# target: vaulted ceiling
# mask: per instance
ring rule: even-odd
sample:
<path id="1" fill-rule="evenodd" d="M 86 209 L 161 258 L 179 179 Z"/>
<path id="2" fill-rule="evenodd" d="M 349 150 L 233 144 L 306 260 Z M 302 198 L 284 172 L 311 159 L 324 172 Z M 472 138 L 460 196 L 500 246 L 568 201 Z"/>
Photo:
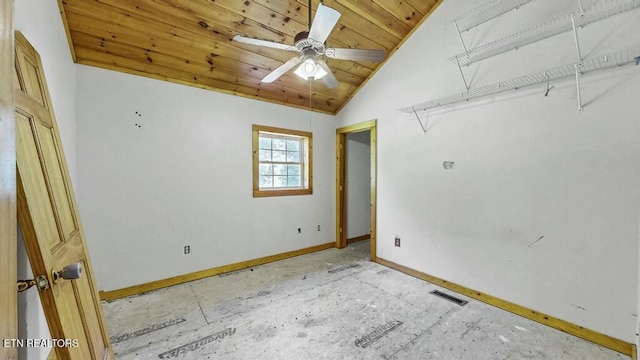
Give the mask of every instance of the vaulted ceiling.
<path id="1" fill-rule="evenodd" d="M 309 20 L 308 0 L 59 0 L 74 58 L 77 63 L 119 71 L 286 105 L 335 114 L 345 105 L 373 74 L 382 63 L 325 59 L 340 83 L 335 89 L 327 89 L 321 81 L 306 81 L 289 72 L 272 83 L 261 82 L 262 78 L 295 55 L 288 51 L 240 43 L 231 40 L 237 34 L 293 46 L 295 34 L 308 30 Z M 323 4 L 340 12 L 341 17 L 326 42 L 326 47 L 373 49 L 385 50 L 388 58 L 442 0 L 323 0 Z M 312 0 L 312 11 L 318 8 L 319 0 Z"/>

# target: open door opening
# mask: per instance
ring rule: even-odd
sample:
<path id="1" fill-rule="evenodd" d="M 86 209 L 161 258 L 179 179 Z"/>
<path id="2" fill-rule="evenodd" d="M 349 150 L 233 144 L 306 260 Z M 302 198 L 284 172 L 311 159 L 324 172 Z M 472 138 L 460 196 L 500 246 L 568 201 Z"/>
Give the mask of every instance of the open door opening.
<path id="1" fill-rule="evenodd" d="M 377 160 L 376 153 L 376 120 L 372 120 L 337 129 L 336 136 L 336 248 L 345 248 L 349 242 L 370 239 L 370 257 L 372 261 L 376 261 L 376 164 Z M 359 208 L 363 199 L 368 199 L 368 221 L 362 219 L 363 209 Z M 368 181 L 362 178 L 362 171 L 369 171 Z M 366 164 L 354 164 L 353 161 L 366 162 Z M 368 156 L 362 152 L 368 152 Z"/>
<path id="2" fill-rule="evenodd" d="M 365 241 L 370 239 L 371 220 L 370 215 L 370 194 L 371 165 L 370 156 L 370 129 L 360 132 L 346 134 L 345 151 L 345 199 L 346 227 L 342 230 L 346 233 L 347 243 L 347 247 L 356 242 Z"/>

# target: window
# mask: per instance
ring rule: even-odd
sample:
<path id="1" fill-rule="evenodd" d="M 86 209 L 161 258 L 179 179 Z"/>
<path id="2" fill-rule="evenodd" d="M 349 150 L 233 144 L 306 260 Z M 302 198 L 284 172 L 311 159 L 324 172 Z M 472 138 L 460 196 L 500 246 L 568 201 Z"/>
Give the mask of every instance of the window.
<path id="1" fill-rule="evenodd" d="M 253 125 L 253 197 L 299 195 L 312 194 L 312 133 L 300 131 Z"/>

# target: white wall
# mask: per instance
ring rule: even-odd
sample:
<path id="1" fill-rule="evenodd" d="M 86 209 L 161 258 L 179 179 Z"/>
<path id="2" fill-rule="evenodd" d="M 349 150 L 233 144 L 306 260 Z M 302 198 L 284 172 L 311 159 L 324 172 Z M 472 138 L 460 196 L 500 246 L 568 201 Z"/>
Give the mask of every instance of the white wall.
<path id="1" fill-rule="evenodd" d="M 371 216 L 370 209 L 370 184 L 371 160 L 370 131 L 347 134 L 345 146 L 346 157 L 345 168 L 346 194 L 346 206 L 347 226 L 346 233 L 347 239 L 369 234 L 371 226 L 370 217 Z"/>
<path id="2" fill-rule="evenodd" d="M 56 1 L 30 0 L 17 0 L 15 4 L 15 29 L 21 31 L 39 53 L 44 67 L 46 79 L 60 133 L 61 139 L 73 184 L 76 184 L 76 78 L 75 67 L 71 55 L 58 6 Z"/>
<path id="3" fill-rule="evenodd" d="M 334 189 L 335 185 L 335 122 L 334 117 L 165 82 L 78 65 L 78 134 L 79 204 L 99 287 L 103 290 L 112 290 L 196 271 L 335 241 Z M 313 195 L 261 198 L 252 198 L 252 127 L 253 123 L 313 132 Z M 183 255 L 184 245 L 191 245 L 191 255 Z M 297 235 L 297 228 L 302 228 L 302 235 Z"/>
<path id="4" fill-rule="evenodd" d="M 444 23 L 482 2 L 446 0 L 338 116 L 342 126 L 373 118 L 378 118 L 378 256 L 435 276 L 502 298 L 629 342 L 635 342 L 638 277 L 638 223 L 640 160 L 640 131 L 638 93 L 640 89 L 640 67 L 630 66 L 582 78 L 583 113 L 576 112 L 575 84 L 571 79 L 557 82 L 547 98 L 543 86 L 447 108 L 429 115 L 429 131 L 424 135 L 416 119 L 396 111 L 403 107 L 465 90 L 457 67 L 446 58 L 462 50 L 454 30 Z M 463 69 L 475 87 L 576 61 L 572 33 L 567 33 L 484 61 Z M 469 47 L 480 45 L 545 20 L 576 6 L 576 1 L 539 0 L 463 34 Z M 640 19 L 639 10 L 580 29 L 581 48 L 586 57 L 640 47 L 640 34 L 636 27 Z M 455 170 L 443 170 L 442 161 L 455 161 Z M 394 235 L 402 236 L 403 247 L 393 247 Z"/>
<path id="5" fill-rule="evenodd" d="M 76 160 L 75 143 L 76 136 L 75 129 L 76 123 L 75 110 L 76 106 L 75 77 L 75 66 L 72 61 L 57 3 L 53 1 L 31 0 L 20 0 L 15 2 L 15 28 L 22 32 L 39 53 L 41 57 L 49 90 L 58 124 L 63 147 L 71 174 L 72 182 L 75 183 Z M 24 338 L 50 338 L 49 332 L 36 288 L 18 295 L 19 329 L 19 337 Z M 18 247 L 18 277 L 22 279 L 32 278 L 31 267 L 28 261 L 21 234 L 19 232 Z M 22 348 L 19 353 L 20 359 L 45 359 L 49 352 L 50 348 Z"/>

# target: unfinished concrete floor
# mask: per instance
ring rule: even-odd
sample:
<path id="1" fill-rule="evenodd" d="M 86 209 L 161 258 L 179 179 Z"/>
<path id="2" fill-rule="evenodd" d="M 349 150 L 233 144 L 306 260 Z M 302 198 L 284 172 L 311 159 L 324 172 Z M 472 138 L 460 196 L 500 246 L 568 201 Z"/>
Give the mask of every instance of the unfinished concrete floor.
<path id="1" fill-rule="evenodd" d="M 438 287 L 368 261 L 369 243 L 363 240 L 343 250 L 332 249 L 235 272 L 212 277 L 103 304 L 117 359 L 309 359 L 442 359 L 449 360 L 512 359 L 561 360 L 576 359 L 630 359 L 621 354 Z M 430 294 L 435 289 L 469 301 L 464 307 Z"/>

